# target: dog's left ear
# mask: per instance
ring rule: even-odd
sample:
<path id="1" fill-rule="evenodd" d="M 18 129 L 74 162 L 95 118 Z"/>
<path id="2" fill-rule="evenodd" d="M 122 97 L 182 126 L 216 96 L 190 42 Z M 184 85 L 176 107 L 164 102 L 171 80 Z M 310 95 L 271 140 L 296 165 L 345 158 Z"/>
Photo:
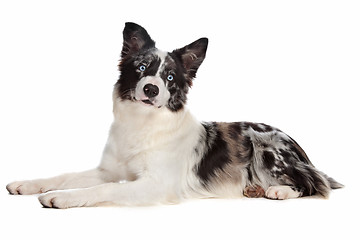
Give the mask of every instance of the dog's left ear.
<path id="1" fill-rule="evenodd" d="M 129 22 L 127 22 L 123 31 L 123 46 L 121 54 L 122 59 L 123 58 L 130 54 L 132 54 L 140 51 L 141 50 L 153 48 L 155 47 L 155 43 L 144 28 L 137 24 Z"/>
<path id="2" fill-rule="evenodd" d="M 181 59 L 183 66 L 187 72 L 188 75 L 191 79 L 194 78 L 199 67 L 203 61 L 206 55 L 206 52 L 208 44 L 208 39 L 206 38 L 201 38 L 196 41 L 180 49 L 174 50 L 173 53 L 175 54 Z"/>

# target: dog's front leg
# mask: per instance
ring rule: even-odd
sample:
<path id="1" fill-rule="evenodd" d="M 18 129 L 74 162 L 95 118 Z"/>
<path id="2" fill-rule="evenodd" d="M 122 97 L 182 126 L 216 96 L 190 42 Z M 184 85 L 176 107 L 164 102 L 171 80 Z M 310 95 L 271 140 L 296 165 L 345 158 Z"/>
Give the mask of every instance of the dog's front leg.
<path id="1" fill-rule="evenodd" d="M 122 183 L 108 183 L 84 189 L 65 191 L 50 192 L 50 193 L 39 195 L 39 201 L 44 207 L 57 208 L 83 207 L 88 206 L 97 206 L 105 204 L 123 205 L 151 205 L 166 201 L 169 195 L 175 196 L 167 191 L 164 191 L 164 187 L 152 180 L 143 178 L 132 182 Z"/>
<path id="2" fill-rule="evenodd" d="M 108 182 L 118 181 L 117 177 L 105 170 L 101 168 L 98 168 L 87 171 L 78 173 L 70 173 L 50 178 L 43 179 L 39 179 L 23 181 L 18 181 L 10 183 L 6 187 L 10 194 L 18 195 L 26 195 L 44 193 L 53 190 L 59 190 L 90 187 Z"/>

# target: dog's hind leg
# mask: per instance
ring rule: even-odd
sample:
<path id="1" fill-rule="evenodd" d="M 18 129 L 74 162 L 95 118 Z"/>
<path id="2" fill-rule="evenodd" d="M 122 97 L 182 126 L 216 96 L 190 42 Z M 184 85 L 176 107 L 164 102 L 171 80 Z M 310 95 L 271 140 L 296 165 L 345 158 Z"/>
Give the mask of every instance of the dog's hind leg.
<path id="1" fill-rule="evenodd" d="M 53 190 L 61 190 L 79 188 L 83 188 L 90 187 L 108 182 L 119 181 L 116 176 L 101 168 L 97 168 L 91 170 L 78 173 L 70 173 L 50 178 L 43 179 L 39 179 L 23 181 L 18 181 L 10 183 L 6 187 L 10 194 L 19 195 L 26 195 L 44 193 Z"/>

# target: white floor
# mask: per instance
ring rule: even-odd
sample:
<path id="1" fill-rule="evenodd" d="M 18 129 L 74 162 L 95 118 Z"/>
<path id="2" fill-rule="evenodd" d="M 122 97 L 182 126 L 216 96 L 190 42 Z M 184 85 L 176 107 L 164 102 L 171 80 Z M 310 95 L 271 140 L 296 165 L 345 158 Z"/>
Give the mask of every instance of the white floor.
<path id="1" fill-rule="evenodd" d="M 0 238 L 7 239 L 10 233 L 12 239 L 152 239 L 306 239 L 359 239 L 358 224 L 359 208 L 355 200 L 351 198 L 350 188 L 334 191 L 329 199 L 325 200 L 309 198 L 281 201 L 261 199 L 219 199 L 193 200 L 177 205 L 132 208 L 126 207 L 81 208 L 64 210 L 48 209 L 42 208 L 35 196 L 15 196 L 7 195 L 5 188 L 1 192 L 1 229 Z"/>

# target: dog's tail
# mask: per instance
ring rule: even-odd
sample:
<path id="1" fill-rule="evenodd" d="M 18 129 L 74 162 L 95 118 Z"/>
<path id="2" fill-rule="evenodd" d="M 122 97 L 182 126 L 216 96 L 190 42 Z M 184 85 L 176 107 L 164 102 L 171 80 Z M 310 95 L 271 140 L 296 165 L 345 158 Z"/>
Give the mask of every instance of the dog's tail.
<path id="1" fill-rule="evenodd" d="M 344 185 L 338 182 L 332 178 L 327 176 L 324 174 L 328 181 L 330 185 L 331 189 L 339 189 L 345 187 Z"/>
<path id="2" fill-rule="evenodd" d="M 297 142 L 291 138 L 293 142 L 293 149 L 297 154 L 300 160 L 295 168 L 295 174 L 297 171 L 297 180 L 303 183 L 303 187 L 306 195 L 311 195 L 318 194 L 326 198 L 327 198 L 332 188 L 333 189 L 337 189 L 342 188 L 345 186 L 315 168 L 306 154 L 303 149 L 299 146 Z"/>
<path id="3" fill-rule="evenodd" d="M 344 185 L 338 182 L 332 178 L 327 176 L 327 175 L 321 172 L 320 172 L 327 181 L 328 184 L 325 185 L 329 186 L 328 189 L 321 189 L 326 191 L 318 191 L 319 194 L 324 197 L 327 198 L 329 194 L 331 189 L 339 189 L 344 187 Z"/>
<path id="4" fill-rule="evenodd" d="M 298 162 L 295 166 L 293 173 L 294 173 L 294 177 L 295 183 L 300 185 L 303 192 L 304 196 L 319 195 L 325 198 L 329 197 L 329 194 L 332 189 L 337 189 L 342 188 L 345 186 L 338 182 L 317 169 L 312 165 L 302 162 Z"/>
<path id="5" fill-rule="evenodd" d="M 337 189 L 342 188 L 345 186 L 332 178 L 327 176 L 327 175 L 320 171 L 315 168 L 315 167 L 307 165 L 303 169 L 302 173 L 306 176 L 304 181 L 305 185 L 305 194 L 310 196 L 311 195 L 319 195 L 325 198 L 329 196 L 331 189 Z"/>

